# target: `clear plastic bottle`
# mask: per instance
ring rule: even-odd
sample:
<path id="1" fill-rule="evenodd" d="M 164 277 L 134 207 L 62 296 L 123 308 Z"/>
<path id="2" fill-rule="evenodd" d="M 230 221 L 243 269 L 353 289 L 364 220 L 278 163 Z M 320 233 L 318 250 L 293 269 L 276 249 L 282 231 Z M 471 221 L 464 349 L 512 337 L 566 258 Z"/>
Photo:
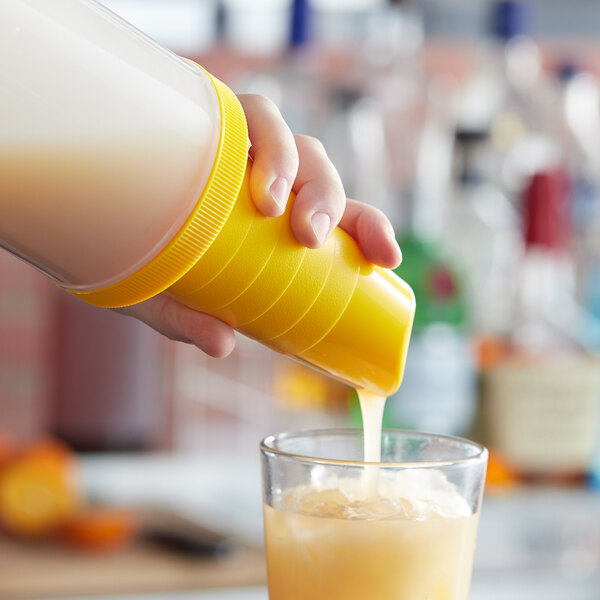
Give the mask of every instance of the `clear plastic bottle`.
<path id="1" fill-rule="evenodd" d="M 220 137 L 219 101 L 210 77 L 195 65 L 169 53 L 96 2 L 60 0 L 8 0 L 0 5 L 0 25 L 2 137 L 0 143 L 0 243 L 66 286 L 76 289 L 100 288 L 124 278 L 155 256 L 184 224 L 208 180 Z"/>

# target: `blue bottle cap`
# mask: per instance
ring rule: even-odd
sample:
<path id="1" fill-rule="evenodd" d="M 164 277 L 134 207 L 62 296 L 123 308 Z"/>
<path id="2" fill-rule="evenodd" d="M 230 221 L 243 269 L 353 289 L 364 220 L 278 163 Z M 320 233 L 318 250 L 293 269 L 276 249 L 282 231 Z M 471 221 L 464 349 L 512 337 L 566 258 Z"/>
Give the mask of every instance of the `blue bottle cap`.
<path id="1" fill-rule="evenodd" d="M 531 29 L 530 19 L 531 15 L 531 7 L 530 3 L 523 0 L 502 0 L 496 3 L 493 10 L 493 17 L 492 30 L 495 36 L 506 43 L 517 36 L 529 34 Z"/>
<path id="2" fill-rule="evenodd" d="M 290 49 L 297 48 L 302 46 L 311 40 L 311 11 L 310 0 L 293 0 L 291 10 L 291 26 L 289 44 Z"/>
<path id="3" fill-rule="evenodd" d="M 581 72 L 581 70 L 577 63 L 570 61 L 565 61 L 560 64 L 556 70 L 556 74 L 559 80 L 564 83 L 568 82 Z"/>

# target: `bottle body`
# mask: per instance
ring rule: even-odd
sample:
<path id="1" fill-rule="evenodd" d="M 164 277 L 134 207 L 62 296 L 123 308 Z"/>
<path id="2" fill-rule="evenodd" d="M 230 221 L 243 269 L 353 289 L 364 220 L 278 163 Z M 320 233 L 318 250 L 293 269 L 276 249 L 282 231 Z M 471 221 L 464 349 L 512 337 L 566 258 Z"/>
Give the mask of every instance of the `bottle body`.
<path id="1" fill-rule="evenodd" d="M 10 0 L 0 3 L 0 64 L 4 85 L 0 86 L 1 135 L 0 146 L 0 244 L 60 282 L 74 288 L 96 288 L 125 277 L 158 253 L 185 221 L 207 182 L 215 156 L 220 132 L 219 105 L 211 80 L 201 68 L 173 55 L 95 2 L 62 0 Z"/>

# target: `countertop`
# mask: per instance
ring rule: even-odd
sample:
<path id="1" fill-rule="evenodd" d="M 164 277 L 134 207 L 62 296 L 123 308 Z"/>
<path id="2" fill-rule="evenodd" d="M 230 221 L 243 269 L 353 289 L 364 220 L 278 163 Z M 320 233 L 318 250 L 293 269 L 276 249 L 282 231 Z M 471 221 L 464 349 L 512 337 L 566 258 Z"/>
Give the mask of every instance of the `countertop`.
<path id="1" fill-rule="evenodd" d="M 495 577 L 475 574 L 473 579 L 469 600 L 600 600 L 600 582 L 591 580 L 586 582 L 572 582 L 560 580 L 555 574 L 540 574 L 535 575 L 510 577 L 502 576 Z M 60 600 L 268 600 L 267 590 L 263 587 L 246 588 L 200 591 L 159 594 L 127 595 L 77 598 L 65 598 Z"/>

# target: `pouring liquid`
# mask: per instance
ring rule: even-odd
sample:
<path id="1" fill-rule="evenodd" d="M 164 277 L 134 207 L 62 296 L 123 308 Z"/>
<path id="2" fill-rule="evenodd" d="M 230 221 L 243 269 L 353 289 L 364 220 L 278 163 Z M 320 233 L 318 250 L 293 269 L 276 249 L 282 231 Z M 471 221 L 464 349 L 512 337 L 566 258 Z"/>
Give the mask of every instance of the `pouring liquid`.
<path id="1" fill-rule="evenodd" d="M 386 399 L 385 397 L 362 389 L 357 390 L 359 399 L 363 421 L 364 439 L 364 462 L 381 463 L 381 440 L 383 415 Z M 377 495 L 379 474 L 379 465 L 365 466 L 363 483 L 365 495 L 369 497 L 373 497 Z"/>

